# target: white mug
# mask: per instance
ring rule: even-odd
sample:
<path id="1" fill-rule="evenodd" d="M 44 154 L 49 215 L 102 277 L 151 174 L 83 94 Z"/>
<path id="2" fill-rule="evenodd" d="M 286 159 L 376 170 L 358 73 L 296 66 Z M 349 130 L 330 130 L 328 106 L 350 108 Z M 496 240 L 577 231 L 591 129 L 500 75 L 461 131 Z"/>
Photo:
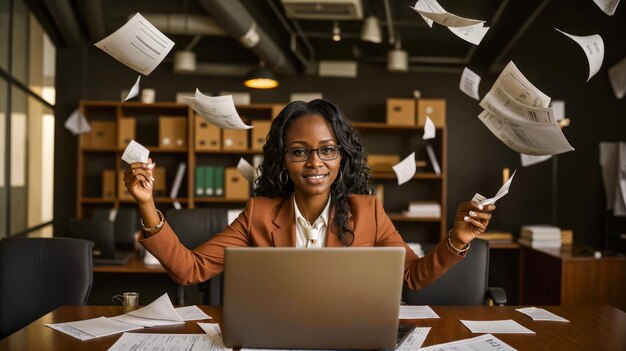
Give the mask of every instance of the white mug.
<path id="1" fill-rule="evenodd" d="M 141 92 L 141 102 L 146 104 L 150 104 L 155 102 L 155 99 L 156 93 L 155 89 L 143 89 Z"/>

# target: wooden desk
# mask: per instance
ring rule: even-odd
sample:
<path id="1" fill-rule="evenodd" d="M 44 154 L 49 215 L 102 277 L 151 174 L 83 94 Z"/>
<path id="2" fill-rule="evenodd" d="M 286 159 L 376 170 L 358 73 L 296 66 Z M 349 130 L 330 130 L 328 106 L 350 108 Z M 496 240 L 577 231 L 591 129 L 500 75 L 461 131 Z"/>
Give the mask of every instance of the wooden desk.
<path id="1" fill-rule="evenodd" d="M 524 315 L 515 311 L 515 307 L 478 307 L 432 306 L 441 319 L 434 319 L 403 321 L 421 326 L 432 326 L 424 345 L 427 346 L 477 336 L 473 334 L 459 322 L 459 319 L 478 320 L 513 319 L 537 333 L 535 334 L 496 334 L 497 337 L 518 350 L 626 350 L 626 334 L 623 329 L 626 324 L 626 313 L 613 307 L 605 306 L 549 306 L 545 308 L 569 320 L 571 323 L 553 322 L 536 322 Z M 44 323 L 53 323 L 66 322 L 104 316 L 112 316 L 124 313 L 122 307 L 102 306 L 64 306 L 48 314 L 15 333 L 0 341 L 0 350 L 78 350 L 93 351 L 106 350 L 119 338 L 120 334 L 85 341 L 81 341 L 45 326 Z M 188 322 L 183 325 L 147 328 L 132 332 L 165 333 L 204 333 L 195 322 Z M 210 322 L 222 323 L 221 307 L 198 306 L 214 318 Z"/>
<path id="2" fill-rule="evenodd" d="M 146 265 L 141 257 L 135 255 L 126 265 L 93 266 L 94 273 L 166 273 L 161 265 Z"/>
<path id="3" fill-rule="evenodd" d="M 521 303 L 525 305 L 566 305 L 609 304 L 626 311 L 626 257 L 622 256 L 603 257 L 598 259 L 593 257 L 593 252 L 586 247 L 566 245 L 558 249 L 534 249 L 527 246 L 521 245 L 521 272 Z"/>

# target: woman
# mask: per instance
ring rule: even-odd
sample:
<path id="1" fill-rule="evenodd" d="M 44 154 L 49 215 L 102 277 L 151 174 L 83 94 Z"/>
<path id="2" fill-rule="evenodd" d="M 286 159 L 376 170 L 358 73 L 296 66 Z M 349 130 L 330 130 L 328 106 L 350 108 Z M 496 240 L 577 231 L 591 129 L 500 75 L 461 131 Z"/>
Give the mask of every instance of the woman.
<path id="1" fill-rule="evenodd" d="M 245 209 L 235 221 L 223 231 L 192 251 L 183 246 L 155 206 L 152 196 L 152 175 L 153 163 L 133 163 L 125 172 L 124 181 L 129 192 L 138 202 L 142 218 L 143 237 L 138 241 L 159 260 L 174 280 L 181 284 L 190 284 L 204 281 L 222 272 L 225 246 L 350 247 L 375 246 L 402 246 L 406 248 L 405 271 L 405 283 L 410 288 L 416 290 L 431 283 L 464 257 L 470 242 L 481 232 L 485 230 L 495 206 L 490 205 L 483 207 L 474 202 L 459 204 L 455 218 L 454 228 L 431 252 L 421 259 L 407 246 L 383 209 L 379 200 L 371 195 L 368 186 L 371 181 L 366 160 L 366 152 L 359 140 L 358 134 L 337 106 L 325 100 L 318 99 L 307 103 L 296 101 L 286 106 L 272 123 L 263 151 L 264 157 L 254 196 L 249 200 Z"/>

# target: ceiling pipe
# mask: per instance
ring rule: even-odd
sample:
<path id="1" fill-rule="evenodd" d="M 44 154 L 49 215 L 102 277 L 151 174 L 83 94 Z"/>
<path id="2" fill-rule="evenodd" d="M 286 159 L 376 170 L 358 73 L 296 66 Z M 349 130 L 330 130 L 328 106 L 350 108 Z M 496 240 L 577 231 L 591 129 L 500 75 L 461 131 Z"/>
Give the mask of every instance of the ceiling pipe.
<path id="1" fill-rule="evenodd" d="M 237 0 L 199 0 L 200 4 L 209 12 L 220 27 L 247 47 L 251 49 L 268 67 L 281 74 L 292 75 L 296 73 L 295 65 L 289 60 L 281 48 L 267 34 L 262 28 L 258 27 L 256 22 L 246 8 Z"/>
<path id="2" fill-rule="evenodd" d="M 106 31 L 104 18 L 102 4 L 102 0 L 87 0 L 78 3 L 83 5 L 83 9 L 84 15 L 88 29 L 90 41 L 94 42 L 98 41 L 102 39 L 106 36 Z"/>
<path id="3" fill-rule="evenodd" d="M 67 46 L 72 47 L 78 47 L 82 45 L 84 41 L 81 30 L 76 17 L 68 0 L 44 0 L 45 5 L 48 9 L 61 35 Z"/>
<path id="4" fill-rule="evenodd" d="M 227 34 L 210 16 L 194 15 L 168 14 L 142 13 L 142 16 L 158 29 L 164 33 L 184 35 L 195 35 L 218 36 L 226 36 Z M 129 19 L 135 15 L 134 13 L 129 16 Z"/>
<path id="5" fill-rule="evenodd" d="M 396 40 L 393 28 L 393 25 L 391 11 L 389 0 L 385 0 L 384 3 L 385 12 L 387 25 L 388 28 L 389 44 L 394 44 Z"/>

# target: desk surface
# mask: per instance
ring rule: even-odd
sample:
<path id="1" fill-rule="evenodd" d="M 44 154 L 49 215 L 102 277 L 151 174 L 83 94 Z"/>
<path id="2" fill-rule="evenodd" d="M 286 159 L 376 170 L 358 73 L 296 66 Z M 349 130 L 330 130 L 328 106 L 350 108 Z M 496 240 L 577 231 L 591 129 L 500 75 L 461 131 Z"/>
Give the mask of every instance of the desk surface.
<path id="1" fill-rule="evenodd" d="M 491 307 L 473 306 L 469 307 L 437 306 L 432 307 L 439 315 L 441 319 L 412 320 L 403 322 L 432 327 L 424 344 L 426 346 L 477 336 L 473 334 L 459 322 L 460 319 L 479 320 L 512 319 L 536 332 L 536 334 L 496 334 L 497 337 L 518 350 L 626 350 L 626 334 L 623 329 L 626 324 L 626 313 L 611 306 L 548 306 L 544 308 L 570 320 L 570 323 L 554 322 L 536 322 L 524 315 L 515 311 L 515 307 Z M 106 350 L 119 338 L 120 334 L 84 341 L 80 341 L 67 335 L 44 326 L 45 323 L 53 323 L 66 322 L 104 316 L 112 316 L 124 313 L 121 306 L 63 306 L 4 339 L 0 341 L 0 350 L 86 350 L 91 351 Z M 184 325 L 147 328 L 133 332 L 168 333 L 204 333 L 195 322 L 188 322 Z M 221 307 L 198 306 L 214 318 L 209 322 L 221 322 Z"/>

